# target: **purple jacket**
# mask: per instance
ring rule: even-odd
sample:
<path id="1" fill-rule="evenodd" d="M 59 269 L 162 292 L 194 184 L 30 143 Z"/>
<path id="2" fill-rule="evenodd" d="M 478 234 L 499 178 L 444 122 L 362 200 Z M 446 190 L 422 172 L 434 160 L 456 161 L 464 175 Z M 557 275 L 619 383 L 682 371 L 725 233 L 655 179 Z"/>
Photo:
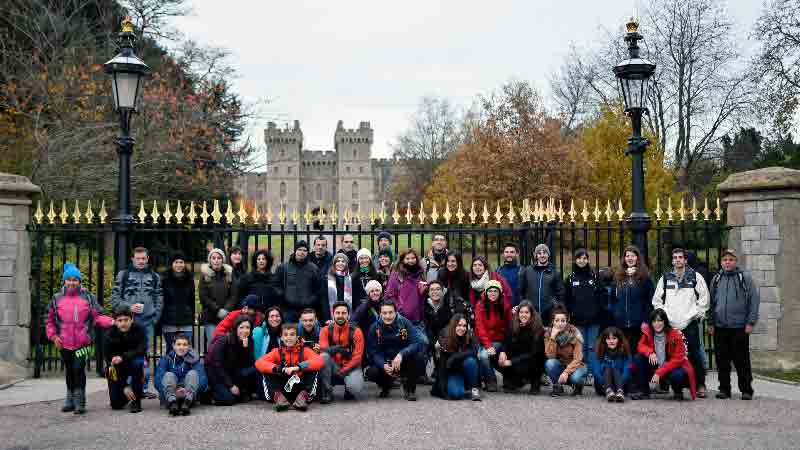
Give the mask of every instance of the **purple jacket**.
<path id="1" fill-rule="evenodd" d="M 424 272 L 421 270 L 414 274 L 407 274 L 401 282 L 398 272 L 392 272 L 389 279 L 385 295 L 385 299 L 392 300 L 397 304 L 398 310 L 404 317 L 413 322 L 418 322 L 422 321 L 423 317 L 424 295 L 420 295 L 418 285 Z"/>

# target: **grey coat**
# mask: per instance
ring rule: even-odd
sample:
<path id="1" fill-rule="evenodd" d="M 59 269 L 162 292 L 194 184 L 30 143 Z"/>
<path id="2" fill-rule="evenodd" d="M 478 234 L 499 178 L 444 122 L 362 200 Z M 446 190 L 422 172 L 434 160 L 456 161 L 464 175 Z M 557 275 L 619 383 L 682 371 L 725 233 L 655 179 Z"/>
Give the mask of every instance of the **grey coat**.
<path id="1" fill-rule="evenodd" d="M 119 272 L 116 277 L 112 292 L 111 304 L 114 309 L 121 305 L 129 307 L 140 302 L 144 306 L 142 313 L 134 315 L 135 321 L 144 326 L 154 325 L 159 320 L 162 311 L 163 297 L 160 276 L 148 266 L 141 270 L 131 266 L 127 269 Z"/>
<path id="2" fill-rule="evenodd" d="M 732 272 L 721 271 L 711 280 L 711 312 L 714 326 L 722 328 L 743 328 L 747 325 L 755 325 L 758 320 L 760 300 L 759 289 L 748 272 L 744 272 L 737 267 Z"/>

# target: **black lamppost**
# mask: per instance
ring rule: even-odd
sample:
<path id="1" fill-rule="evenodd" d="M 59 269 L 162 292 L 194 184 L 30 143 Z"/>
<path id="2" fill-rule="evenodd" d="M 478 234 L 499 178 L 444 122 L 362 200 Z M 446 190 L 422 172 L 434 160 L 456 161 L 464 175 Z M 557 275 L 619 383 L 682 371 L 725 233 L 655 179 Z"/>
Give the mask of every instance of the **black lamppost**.
<path id="1" fill-rule="evenodd" d="M 634 242 L 646 259 L 648 253 L 647 236 L 651 221 L 646 209 L 645 199 L 644 154 L 649 144 L 648 140 L 642 136 L 642 116 L 647 110 L 646 106 L 649 81 L 656 69 L 656 65 L 645 59 L 640 58 L 638 42 L 644 38 L 638 32 L 638 23 L 632 18 L 626 25 L 627 33 L 624 39 L 628 45 L 629 59 L 620 62 L 613 70 L 619 81 L 625 105 L 625 113 L 631 117 L 633 132 L 633 136 L 629 139 L 626 154 L 632 157 L 632 210 L 626 221 L 633 234 Z"/>
<path id="2" fill-rule="evenodd" d="M 124 269 L 127 265 L 129 248 L 128 237 L 131 225 L 135 222 L 130 210 L 130 162 L 135 140 L 130 134 L 130 123 L 132 114 L 138 111 L 139 100 L 143 79 L 151 74 L 151 69 L 140 59 L 135 55 L 133 47 L 135 40 L 133 25 L 130 18 L 126 17 L 123 21 L 118 44 L 120 51 L 113 59 L 104 64 L 104 69 L 112 78 L 113 101 L 115 110 L 119 115 L 121 134 L 116 140 L 119 158 L 118 199 L 118 216 L 112 219 L 112 223 L 116 232 L 115 251 L 115 272 Z"/>

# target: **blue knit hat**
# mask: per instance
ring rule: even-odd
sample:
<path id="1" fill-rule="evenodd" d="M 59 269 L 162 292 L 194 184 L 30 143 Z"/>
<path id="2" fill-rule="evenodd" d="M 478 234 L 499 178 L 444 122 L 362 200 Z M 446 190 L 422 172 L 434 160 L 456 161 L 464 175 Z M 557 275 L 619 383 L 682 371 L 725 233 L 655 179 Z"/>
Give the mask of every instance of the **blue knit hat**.
<path id="1" fill-rule="evenodd" d="M 253 294 L 249 294 L 243 299 L 241 303 L 242 307 L 247 306 L 248 308 L 255 309 L 259 307 L 260 305 L 259 297 Z"/>
<path id="2" fill-rule="evenodd" d="M 63 271 L 63 281 L 65 281 L 72 276 L 80 281 L 81 279 L 81 275 L 80 271 L 74 264 L 70 263 L 65 263 Z"/>

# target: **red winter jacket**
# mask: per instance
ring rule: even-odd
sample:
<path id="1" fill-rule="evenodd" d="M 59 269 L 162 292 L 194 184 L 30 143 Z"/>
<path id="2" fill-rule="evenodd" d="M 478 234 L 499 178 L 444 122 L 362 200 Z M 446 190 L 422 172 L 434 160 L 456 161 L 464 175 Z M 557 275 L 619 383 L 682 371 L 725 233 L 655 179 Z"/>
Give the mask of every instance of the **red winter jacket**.
<path id="1" fill-rule="evenodd" d="M 510 321 L 512 316 L 511 311 L 511 302 L 507 302 L 503 299 L 498 299 L 498 302 L 502 302 L 502 317 L 496 307 L 490 307 L 488 318 L 486 315 L 486 308 L 491 304 L 484 292 L 475 309 L 475 322 L 476 336 L 483 347 L 488 349 L 492 344 L 492 342 L 504 342 L 508 331 Z"/>
<path id="2" fill-rule="evenodd" d="M 341 353 L 336 353 L 333 357 L 334 361 L 339 365 L 343 373 L 348 373 L 354 369 L 359 369 L 361 365 L 364 352 L 365 342 L 361 329 L 348 322 L 342 327 L 334 323 L 333 326 L 333 338 L 329 337 L 329 332 L 330 326 L 322 326 L 319 338 L 320 346 L 323 350 L 333 346 L 340 346 L 345 347 L 349 352 L 350 333 L 353 333 L 352 340 L 353 348 L 349 359 L 345 359 Z"/>
<path id="3" fill-rule="evenodd" d="M 510 286 L 503 276 L 495 272 L 491 272 L 488 279 L 500 282 L 502 289 L 502 298 L 505 304 L 511 307 L 513 299 L 513 293 Z M 483 292 L 479 294 L 475 289 L 469 288 L 469 299 L 474 311 L 477 304 L 483 296 Z"/>
<path id="4" fill-rule="evenodd" d="M 666 337 L 666 361 L 655 372 L 661 379 L 673 370 L 679 368 L 683 368 L 687 373 L 689 380 L 692 399 L 696 399 L 696 388 L 695 373 L 692 366 L 687 357 L 687 350 L 685 340 L 681 331 L 672 327 Z M 655 352 L 654 338 L 649 324 L 642 324 L 641 328 L 643 333 L 637 347 L 638 352 L 647 357 Z"/>
<path id="5" fill-rule="evenodd" d="M 242 310 L 236 310 L 227 314 L 225 318 L 216 326 L 213 334 L 212 339 L 225 334 L 229 333 L 232 329 L 237 318 L 242 312 Z M 260 326 L 263 319 L 263 315 L 261 312 L 257 312 L 253 321 L 253 328 Z"/>
<path id="6" fill-rule="evenodd" d="M 318 372 L 324 365 L 324 361 L 323 357 L 301 343 L 291 347 L 283 346 L 276 348 L 256 361 L 255 366 L 258 371 L 264 374 L 275 374 L 281 368 L 299 366 L 302 373 L 309 372 Z M 303 351 L 303 359 L 302 363 L 300 362 L 299 351 Z M 283 353 L 283 362 L 281 357 Z"/>

